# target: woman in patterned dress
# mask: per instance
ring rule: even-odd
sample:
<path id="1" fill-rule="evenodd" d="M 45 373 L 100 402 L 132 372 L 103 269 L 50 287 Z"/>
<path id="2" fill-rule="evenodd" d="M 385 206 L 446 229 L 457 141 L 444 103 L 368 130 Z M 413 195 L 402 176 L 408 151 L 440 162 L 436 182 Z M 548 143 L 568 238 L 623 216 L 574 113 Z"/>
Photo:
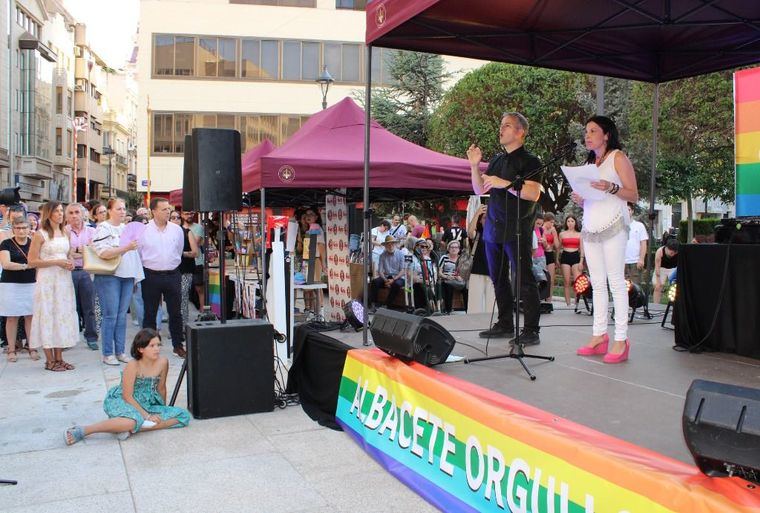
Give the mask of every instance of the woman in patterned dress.
<path id="1" fill-rule="evenodd" d="M 129 362 L 124 369 L 120 384 L 111 388 L 106 395 L 103 407 L 109 419 L 92 425 L 84 426 L 75 425 L 65 431 L 64 436 L 67 445 L 71 445 L 94 433 L 108 433 L 121 434 L 123 439 L 135 432 L 171 428 L 186 427 L 191 419 L 188 411 L 178 407 L 166 406 L 166 381 L 169 363 L 167 358 L 160 356 L 161 339 L 158 332 L 147 327 L 138 332 L 132 344 L 131 354 L 134 359 Z"/>
<path id="2" fill-rule="evenodd" d="M 74 366 L 62 359 L 62 349 L 75 346 L 79 338 L 78 322 L 75 294 L 71 274 L 74 264 L 73 260 L 69 259 L 69 238 L 63 231 L 64 210 L 59 202 L 51 201 L 42 206 L 42 217 L 39 230 L 34 234 L 29 252 L 29 266 L 37 269 L 36 283 L 34 293 L 34 307 L 29 344 L 30 350 L 42 347 L 46 358 L 45 369 L 56 372 L 73 370 Z"/>

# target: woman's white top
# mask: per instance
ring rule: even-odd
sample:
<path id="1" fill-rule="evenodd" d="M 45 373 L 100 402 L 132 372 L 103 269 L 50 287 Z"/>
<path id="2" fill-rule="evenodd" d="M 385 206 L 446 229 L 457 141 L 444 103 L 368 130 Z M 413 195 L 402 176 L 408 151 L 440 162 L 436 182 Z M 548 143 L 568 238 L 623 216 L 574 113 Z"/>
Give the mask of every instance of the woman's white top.
<path id="1" fill-rule="evenodd" d="M 583 224 L 581 236 L 585 242 L 599 242 L 609 239 L 624 229 L 627 231 L 630 221 L 626 202 L 616 195 L 607 193 L 603 200 L 592 200 L 584 199 L 584 205 Z M 612 150 L 598 167 L 600 180 L 606 180 L 622 187 L 622 183 L 614 165 L 618 150 Z"/>
<path id="2" fill-rule="evenodd" d="M 116 226 L 107 221 L 99 224 L 93 237 L 93 246 L 97 254 L 102 257 L 102 253 L 108 249 L 120 246 L 120 237 L 125 228 L 125 224 L 121 224 Z M 144 272 L 141 260 L 137 250 L 130 250 L 123 254 L 119 265 L 114 273 L 114 276 L 125 278 L 134 278 L 136 283 L 144 280 Z"/>

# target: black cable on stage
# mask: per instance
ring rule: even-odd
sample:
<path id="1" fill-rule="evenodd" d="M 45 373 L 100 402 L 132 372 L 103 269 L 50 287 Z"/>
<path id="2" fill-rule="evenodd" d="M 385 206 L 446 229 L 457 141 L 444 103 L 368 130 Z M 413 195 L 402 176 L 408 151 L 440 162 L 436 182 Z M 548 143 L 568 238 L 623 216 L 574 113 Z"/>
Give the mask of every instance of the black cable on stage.
<path id="1" fill-rule="evenodd" d="M 718 302 L 716 306 L 710 326 L 707 332 L 700 341 L 688 347 L 683 347 L 676 345 L 673 346 L 673 350 L 680 352 L 687 352 L 698 353 L 703 351 L 702 346 L 707 340 L 712 333 L 717 323 L 718 316 L 722 305 L 729 267 L 729 261 L 731 245 L 731 240 L 729 239 L 727 246 L 723 272 L 720 290 L 718 296 Z"/>

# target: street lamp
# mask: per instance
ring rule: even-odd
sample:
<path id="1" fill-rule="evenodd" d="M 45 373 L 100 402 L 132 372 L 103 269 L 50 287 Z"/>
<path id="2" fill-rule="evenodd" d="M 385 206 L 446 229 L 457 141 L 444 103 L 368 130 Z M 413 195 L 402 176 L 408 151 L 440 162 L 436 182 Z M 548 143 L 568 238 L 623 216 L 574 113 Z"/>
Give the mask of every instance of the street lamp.
<path id="1" fill-rule="evenodd" d="M 331 84 L 335 82 L 333 78 L 328 71 L 326 65 L 324 65 L 321 73 L 315 81 L 319 84 L 322 95 L 322 108 L 323 110 L 327 108 L 327 94 L 329 90 Z"/>
<path id="2" fill-rule="evenodd" d="M 103 149 L 103 155 L 110 157 L 109 158 L 109 165 L 107 179 L 107 186 L 108 194 L 109 198 L 113 197 L 112 184 L 112 163 L 113 159 L 112 157 L 115 153 L 112 147 L 106 145 Z"/>

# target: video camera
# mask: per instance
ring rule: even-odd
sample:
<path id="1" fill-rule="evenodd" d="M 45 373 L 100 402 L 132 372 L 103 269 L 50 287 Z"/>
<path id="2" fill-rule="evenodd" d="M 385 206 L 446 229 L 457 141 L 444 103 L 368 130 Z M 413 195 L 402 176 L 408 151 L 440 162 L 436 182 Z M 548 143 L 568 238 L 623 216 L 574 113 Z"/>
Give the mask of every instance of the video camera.
<path id="1" fill-rule="evenodd" d="M 7 188 L 0 190 L 0 205 L 12 206 L 21 204 L 21 200 L 19 192 L 19 186 L 14 188 Z"/>

